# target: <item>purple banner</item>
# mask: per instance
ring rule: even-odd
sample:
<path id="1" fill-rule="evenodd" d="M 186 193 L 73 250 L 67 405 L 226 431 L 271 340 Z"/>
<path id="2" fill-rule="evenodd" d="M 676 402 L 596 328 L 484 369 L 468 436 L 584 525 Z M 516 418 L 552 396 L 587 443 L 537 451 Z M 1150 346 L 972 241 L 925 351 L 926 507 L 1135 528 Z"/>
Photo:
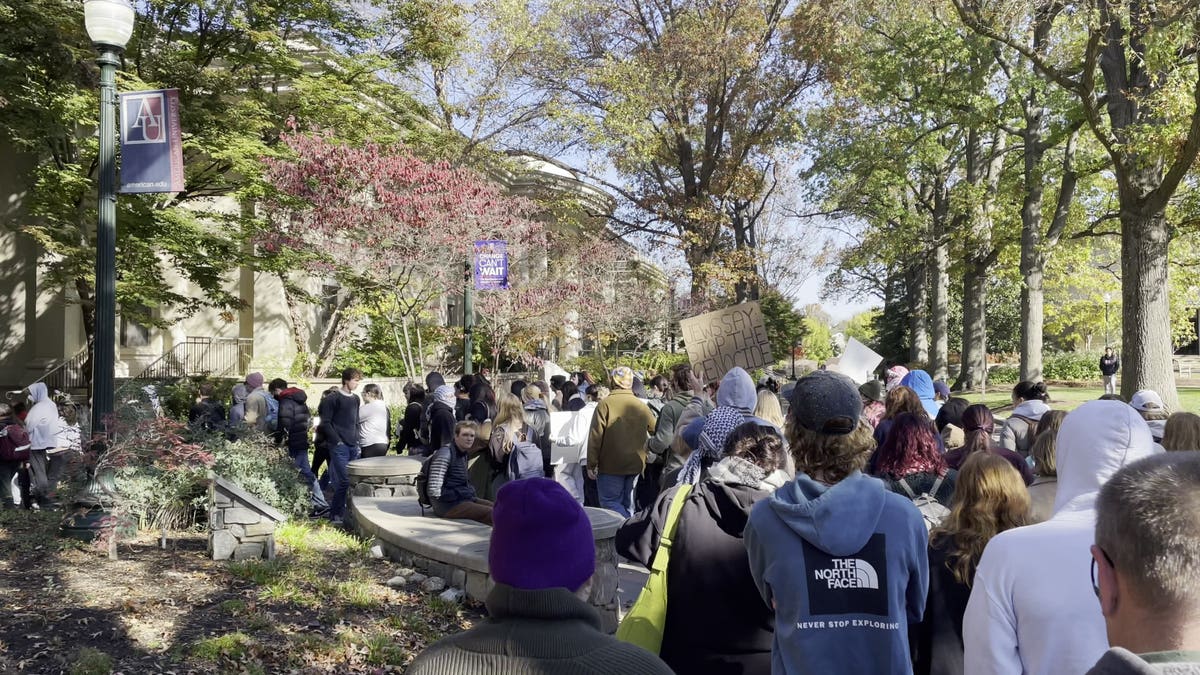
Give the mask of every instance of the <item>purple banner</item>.
<path id="1" fill-rule="evenodd" d="M 174 193 L 184 191 L 184 180 L 178 90 L 168 89 L 125 93 L 120 95 L 121 165 L 120 176 L 120 193 Z"/>
<path id="2" fill-rule="evenodd" d="M 474 262 L 475 284 L 476 290 L 508 289 L 508 259 L 505 241 L 493 240 L 475 241 L 474 248 Z"/>

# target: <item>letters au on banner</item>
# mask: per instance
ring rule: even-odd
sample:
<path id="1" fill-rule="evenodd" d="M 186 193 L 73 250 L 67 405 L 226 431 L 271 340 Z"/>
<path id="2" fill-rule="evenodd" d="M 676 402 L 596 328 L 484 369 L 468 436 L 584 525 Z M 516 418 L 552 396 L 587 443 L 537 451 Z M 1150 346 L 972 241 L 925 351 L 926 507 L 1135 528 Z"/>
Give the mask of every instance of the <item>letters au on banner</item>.
<path id="1" fill-rule="evenodd" d="M 185 190 L 183 164 L 178 90 L 169 89 L 124 93 L 120 95 L 121 164 L 120 177 L 120 193 L 176 193 Z"/>
<path id="2" fill-rule="evenodd" d="M 474 266 L 475 286 L 476 290 L 495 290 L 508 288 L 508 259 L 505 241 L 493 240 L 483 240 L 474 242 Z"/>
<path id="3" fill-rule="evenodd" d="M 758 302 L 748 302 L 680 321 L 680 326 L 686 349 L 693 368 L 702 373 L 705 380 L 718 379 L 734 367 L 741 367 L 749 371 L 769 365 L 773 362 L 770 345 L 761 309 Z"/>

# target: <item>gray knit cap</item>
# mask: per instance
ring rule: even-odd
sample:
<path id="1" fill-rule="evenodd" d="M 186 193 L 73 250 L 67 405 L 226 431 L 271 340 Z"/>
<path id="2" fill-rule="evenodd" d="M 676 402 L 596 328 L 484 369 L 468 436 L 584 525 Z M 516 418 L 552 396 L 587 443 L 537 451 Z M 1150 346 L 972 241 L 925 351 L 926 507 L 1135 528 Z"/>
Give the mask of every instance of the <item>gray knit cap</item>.
<path id="1" fill-rule="evenodd" d="M 862 411 L 862 401 L 855 383 L 847 376 L 831 371 L 815 371 L 799 380 L 792 391 L 788 415 L 801 427 L 810 431 L 828 435 L 843 435 L 851 433 L 856 427 Z"/>

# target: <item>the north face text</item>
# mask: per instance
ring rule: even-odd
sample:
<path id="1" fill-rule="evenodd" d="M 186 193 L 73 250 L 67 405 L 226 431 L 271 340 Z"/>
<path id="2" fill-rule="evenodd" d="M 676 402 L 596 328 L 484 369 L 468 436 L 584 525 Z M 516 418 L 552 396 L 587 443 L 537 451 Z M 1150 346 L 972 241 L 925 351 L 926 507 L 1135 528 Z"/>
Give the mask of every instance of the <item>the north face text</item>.
<path id="1" fill-rule="evenodd" d="M 805 541 L 803 545 L 803 553 L 810 611 L 811 615 L 866 614 L 885 616 L 889 615 L 889 589 L 887 581 L 887 568 L 885 534 L 874 533 L 859 552 L 845 557 L 835 557 Z"/>
<path id="2" fill-rule="evenodd" d="M 879 585 L 877 573 L 871 565 L 865 561 L 859 559 L 845 558 L 845 559 L 832 559 L 832 567 L 815 570 L 813 575 L 816 579 L 825 581 L 830 589 L 839 588 L 851 588 L 878 589 Z"/>

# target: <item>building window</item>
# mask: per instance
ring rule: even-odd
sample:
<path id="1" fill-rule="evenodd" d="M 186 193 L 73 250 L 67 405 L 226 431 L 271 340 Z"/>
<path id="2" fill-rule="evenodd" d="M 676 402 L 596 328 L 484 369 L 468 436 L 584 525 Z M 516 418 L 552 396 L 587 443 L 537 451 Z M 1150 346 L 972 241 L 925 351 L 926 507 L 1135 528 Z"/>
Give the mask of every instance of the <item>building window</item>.
<path id="1" fill-rule="evenodd" d="M 151 328 L 129 317 L 126 312 L 122 312 L 120 318 L 120 347 L 125 348 L 149 347 L 151 338 Z M 147 308 L 141 306 L 137 309 L 148 312 Z"/>

